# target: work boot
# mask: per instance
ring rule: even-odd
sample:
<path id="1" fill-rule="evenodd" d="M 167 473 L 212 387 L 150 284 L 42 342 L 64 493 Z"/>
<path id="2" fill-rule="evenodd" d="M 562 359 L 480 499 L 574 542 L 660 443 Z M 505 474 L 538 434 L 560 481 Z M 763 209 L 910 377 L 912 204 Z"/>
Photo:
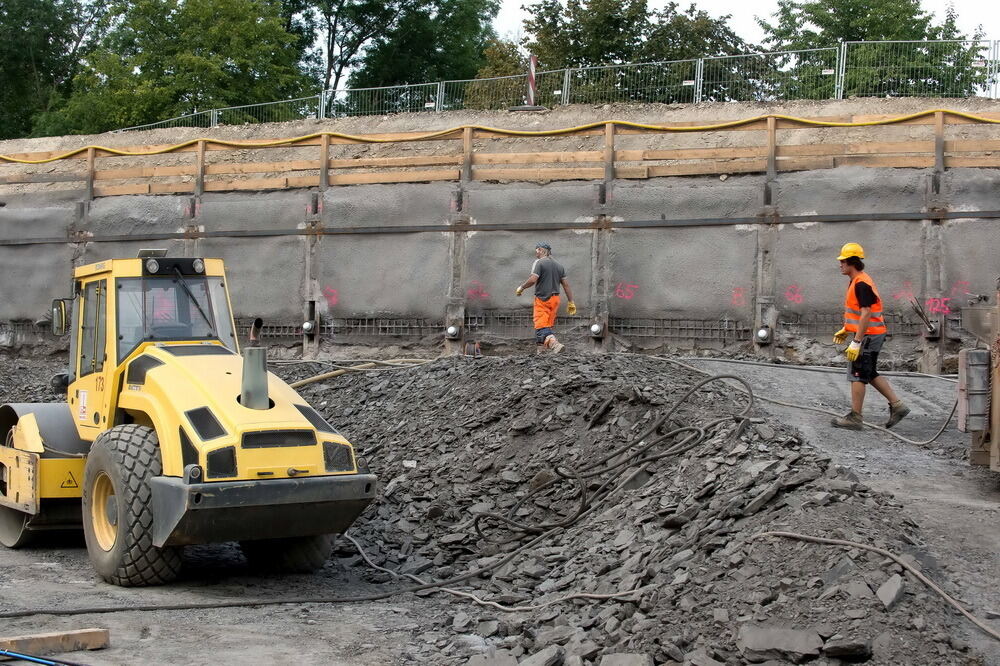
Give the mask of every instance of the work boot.
<path id="1" fill-rule="evenodd" d="M 546 337 L 544 343 L 545 347 L 549 348 L 553 353 L 557 354 L 563 351 L 565 345 L 559 342 L 554 335 L 550 335 Z"/>
<path id="2" fill-rule="evenodd" d="M 910 408 L 904 404 L 902 400 L 899 400 L 894 403 L 889 403 L 889 417 L 884 427 L 888 429 L 891 428 L 910 413 Z"/>
<path id="3" fill-rule="evenodd" d="M 843 417 L 837 417 L 831 420 L 831 426 L 860 431 L 864 429 L 864 426 L 862 416 L 853 410 Z"/>
<path id="4" fill-rule="evenodd" d="M 547 345 L 543 344 L 536 344 L 536 355 L 540 355 L 546 352 L 547 348 Z"/>

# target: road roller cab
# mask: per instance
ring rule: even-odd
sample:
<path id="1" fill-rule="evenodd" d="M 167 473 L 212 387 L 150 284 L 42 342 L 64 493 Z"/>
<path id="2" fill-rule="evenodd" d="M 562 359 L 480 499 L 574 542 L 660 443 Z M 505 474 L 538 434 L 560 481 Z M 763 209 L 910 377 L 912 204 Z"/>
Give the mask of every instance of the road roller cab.
<path id="1" fill-rule="evenodd" d="M 252 347 L 240 352 L 230 305 L 223 262 L 217 259 L 167 258 L 162 251 L 143 251 L 139 258 L 107 260 L 75 269 L 72 297 L 52 303 L 53 333 L 71 337 L 68 371 L 53 383 L 67 392 L 65 402 L 0 406 L 0 541 L 7 547 L 20 547 L 38 530 L 83 528 L 93 566 L 106 581 L 123 585 L 154 585 L 174 579 L 180 568 L 181 545 L 238 540 L 251 564 L 280 570 L 305 571 L 321 567 L 330 553 L 330 535 L 345 531 L 374 497 L 376 482 L 349 442 L 287 384 L 266 370 L 264 349 Z"/>

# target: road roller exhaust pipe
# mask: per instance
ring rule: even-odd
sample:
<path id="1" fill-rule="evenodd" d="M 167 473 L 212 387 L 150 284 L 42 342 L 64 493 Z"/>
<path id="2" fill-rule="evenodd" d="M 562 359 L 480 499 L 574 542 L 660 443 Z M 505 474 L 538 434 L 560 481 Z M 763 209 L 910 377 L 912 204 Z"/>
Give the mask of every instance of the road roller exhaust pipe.
<path id="1" fill-rule="evenodd" d="M 266 349 L 261 346 L 249 346 L 244 349 L 243 356 L 242 384 L 240 402 L 245 407 L 258 410 L 266 410 L 270 408 L 270 401 L 267 385 L 267 372 Z M 261 318 L 256 318 L 251 325 L 249 340 L 250 345 L 258 345 L 263 322 Z"/>

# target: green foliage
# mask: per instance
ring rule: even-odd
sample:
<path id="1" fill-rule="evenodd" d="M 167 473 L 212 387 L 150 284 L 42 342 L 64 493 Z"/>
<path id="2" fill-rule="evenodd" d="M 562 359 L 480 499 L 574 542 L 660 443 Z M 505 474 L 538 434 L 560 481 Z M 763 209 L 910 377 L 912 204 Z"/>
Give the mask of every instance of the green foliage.
<path id="1" fill-rule="evenodd" d="M 79 57 L 87 51 L 102 26 L 106 10 L 103 2 L 90 2 L 86 0 L 4 0 L 0 5 L 0 85 L 0 138 L 20 137 L 30 133 L 34 117 L 56 105 L 69 90 L 71 80 L 77 69 Z"/>
<path id="2" fill-rule="evenodd" d="M 62 109 L 42 115 L 35 133 L 76 133 L 95 132 L 154 121 L 203 109 L 294 97 L 306 93 L 311 86 L 298 68 L 295 36 L 285 31 L 279 3 L 273 0 L 142 0 L 120 4 L 115 11 L 116 25 L 98 48 L 93 51 L 73 83 L 73 92 Z"/>
<path id="3" fill-rule="evenodd" d="M 501 77 L 517 77 L 486 81 L 473 81 L 466 83 L 460 90 L 446 90 L 446 104 L 450 102 L 456 107 L 476 109 L 504 109 L 521 104 L 526 88 L 526 84 L 524 75 L 528 67 L 528 59 L 520 50 L 516 42 L 498 38 L 494 38 L 489 40 L 483 52 L 483 64 L 475 75 L 475 79 L 495 79 Z M 456 98 L 452 103 L 450 97 Z"/>
<path id="4" fill-rule="evenodd" d="M 974 63 L 987 57 L 987 47 L 974 44 L 929 43 L 933 40 L 968 40 L 957 28 L 957 16 L 952 6 L 948 9 L 943 23 L 935 25 L 931 16 L 921 10 L 919 0 L 780 0 L 773 22 L 758 20 L 767 34 L 766 43 L 775 50 L 796 50 L 836 46 L 841 41 L 907 41 L 930 40 L 924 44 L 892 44 L 888 43 L 848 44 L 843 95 L 880 96 L 928 95 L 935 96 L 970 96 L 987 81 L 985 67 L 975 67 Z M 833 93 L 830 77 L 812 88 L 800 80 L 797 90 L 788 90 L 785 94 L 810 97 L 828 97 Z M 818 55 L 806 57 L 806 65 L 819 66 L 814 62 Z M 982 39 L 981 30 L 970 39 Z"/>

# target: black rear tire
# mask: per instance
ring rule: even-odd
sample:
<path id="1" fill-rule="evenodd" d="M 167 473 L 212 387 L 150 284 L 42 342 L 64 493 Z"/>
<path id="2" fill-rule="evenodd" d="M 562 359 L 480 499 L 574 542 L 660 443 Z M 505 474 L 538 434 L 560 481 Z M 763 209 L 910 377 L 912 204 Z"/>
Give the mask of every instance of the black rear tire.
<path id="1" fill-rule="evenodd" d="M 174 580 L 181 570 L 181 549 L 176 547 L 157 548 L 152 542 L 152 496 L 150 479 L 163 473 L 157 435 L 151 428 L 134 424 L 128 424 L 114 427 L 100 434 L 93 444 L 86 462 L 82 502 L 84 533 L 91 562 L 100 576 L 109 583 L 124 586 L 143 586 L 164 584 Z M 113 499 L 105 498 L 105 507 L 94 507 L 96 486 L 98 498 L 102 487 L 107 489 L 109 480 L 113 490 Z M 101 513 L 106 516 L 102 546 L 101 527 Z M 108 528 L 112 533 L 113 543 L 109 543 Z"/>
<path id="2" fill-rule="evenodd" d="M 317 536 L 293 537 L 261 540 L 241 541 L 240 546 L 251 567 L 260 570 L 290 573 L 311 573 L 323 568 L 331 555 L 333 542 L 333 535 L 315 535 Z"/>

